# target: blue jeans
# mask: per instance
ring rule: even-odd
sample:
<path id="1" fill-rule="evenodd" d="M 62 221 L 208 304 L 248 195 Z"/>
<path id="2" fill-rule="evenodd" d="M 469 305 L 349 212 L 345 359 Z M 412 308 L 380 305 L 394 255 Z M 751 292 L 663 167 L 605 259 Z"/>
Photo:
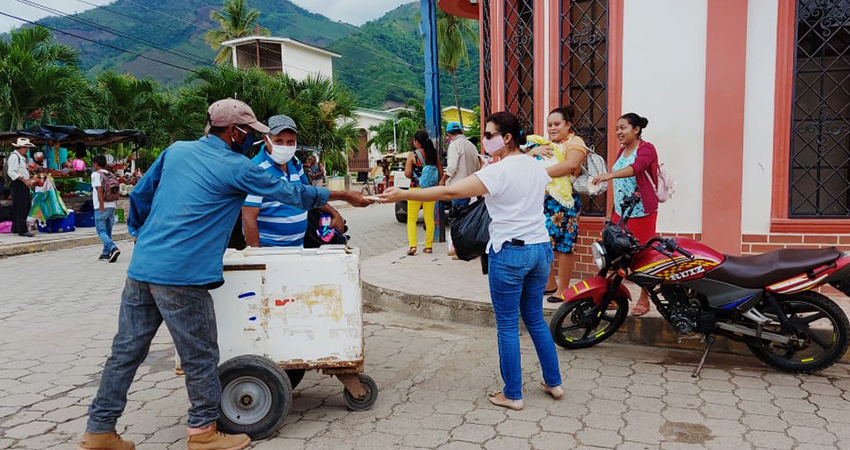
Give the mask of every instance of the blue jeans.
<path id="1" fill-rule="evenodd" d="M 95 433 L 108 433 L 115 430 L 116 423 L 126 407 L 128 390 L 138 368 L 147 357 L 150 345 L 160 325 L 164 321 L 173 339 L 185 374 L 187 391 L 191 404 L 188 414 L 188 427 L 204 427 L 218 420 L 221 389 L 218 373 L 219 354 L 214 306 L 208 290 L 198 287 L 155 285 L 127 278 L 123 292 L 119 315 L 119 329 L 113 340 L 112 353 L 105 365 L 97 394 L 89 410 L 87 431 Z"/>
<path id="2" fill-rule="evenodd" d="M 505 242 L 500 252 L 496 253 L 491 249 L 489 255 L 489 281 L 492 301 L 496 320 L 501 373 L 505 386 L 503 392 L 506 398 L 514 400 L 522 399 L 522 380 L 518 317 L 521 316 L 535 347 L 546 384 L 551 387 L 558 386 L 562 383 L 555 344 L 543 315 L 543 295 L 553 259 L 551 244 L 546 243 L 517 246 Z"/>
<path id="3" fill-rule="evenodd" d="M 114 221 L 114 214 L 115 208 L 105 208 L 105 212 L 100 212 L 98 208 L 94 212 L 95 221 L 97 234 L 103 243 L 102 256 L 109 255 L 116 246 L 112 239 L 112 232 Z"/>

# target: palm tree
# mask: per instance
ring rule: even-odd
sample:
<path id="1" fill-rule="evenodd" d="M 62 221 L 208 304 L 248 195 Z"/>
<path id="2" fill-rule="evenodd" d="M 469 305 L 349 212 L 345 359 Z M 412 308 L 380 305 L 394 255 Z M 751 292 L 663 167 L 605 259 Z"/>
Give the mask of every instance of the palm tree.
<path id="1" fill-rule="evenodd" d="M 151 79 L 138 79 L 128 74 L 120 74 L 112 70 L 108 70 L 98 74 L 96 93 L 98 101 L 98 110 L 105 127 L 115 129 L 126 129 L 139 126 L 149 122 L 156 109 L 154 95 L 158 88 L 157 82 Z"/>
<path id="2" fill-rule="evenodd" d="M 86 83 L 76 66 L 78 54 L 73 49 L 57 42 L 48 30 L 42 27 L 30 27 L 28 28 L 12 30 L 7 41 L 0 40 L 0 126 L 5 129 L 22 128 L 27 117 L 44 110 L 63 106 L 73 108 L 68 102 L 76 92 L 86 89 Z"/>
<path id="3" fill-rule="evenodd" d="M 261 13 L 255 9 L 249 9 L 246 0 L 226 0 L 221 10 L 213 10 L 209 17 L 220 24 L 220 30 L 210 30 L 205 35 L 205 40 L 213 50 L 219 50 L 214 62 L 219 65 L 223 65 L 231 60 L 231 49 L 227 47 L 222 47 L 221 44 L 226 41 L 255 34 L 255 25 Z M 258 27 L 260 35 L 267 36 L 271 34 L 267 28 Z"/>
<path id="4" fill-rule="evenodd" d="M 461 64 L 470 65 L 467 41 L 475 42 L 477 46 L 478 37 L 476 28 L 472 20 L 461 18 L 446 13 L 439 9 L 437 26 L 439 61 L 439 67 L 451 75 L 454 98 L 458 111 L 458 115 L 461 126 L 463 127 L 463 120 L 460 106 L 457 82 L 457 71 Z"/>
<path id="5" fill-rule="evenodd" d="M 375 136 L 370 140 L 368 145 L 374 145 L 383 152 L 387 151 L 391 145 L 400 147 L 393 151 L 396 151 L 408 149 L 416 132 L 426 128 L 424 105 L 417 100 L 412 99 L 407 102 L 408 109 L 402 111 L 395 116 L 392 120 L 388 120 L 378 125 L 370 127 L 370 131 L 375 131 Z"/>

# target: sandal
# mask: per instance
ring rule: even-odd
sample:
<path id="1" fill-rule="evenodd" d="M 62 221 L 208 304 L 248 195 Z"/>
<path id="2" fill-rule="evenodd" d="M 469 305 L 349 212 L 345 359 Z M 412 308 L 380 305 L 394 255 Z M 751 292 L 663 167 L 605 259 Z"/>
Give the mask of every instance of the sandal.
<path id="1" fill-rule="evenodd" d="M 544 295 L 551 295 L 557 292 L 557 287 L 555 288 L 550 290 L 546 290 L 544 291 Z"/>
<path id="2" fill-rule="evenodd" d="M 644 303 L 638 302 L 632 310 L 631 313 L 632 316 L 642 316 L 648 313 L 650 306 L 648 302 Z"/>
<path id="3" fill-rule="evenodd" d="M 424 253 L 429 254 L 433 253 L 433 249 L 431 248 L 425 248 L 424 251 Z"/>
<path id="4" fill-rule="evenodd" d="M 549 387 L 545 382 L 541 382 L 541 386 L 542 386 L 544 391 L 555 399 L 557 400 L 562 398 L 565 394 L 564 389 L 560 386 L 553 387 Z"/>
<path id="5" fill-rule="evenodd" d="M 501 391 L 488 394 L 488 399 L 491 404 L 513 410 L 518 411 L 523 409 L 524 405 L 522 400 L 513 400 L 505 398 Z M 504 400 L 497 398 L 501 395 Z"/>
<path id="6" fill-rule="evenodd" d="M 412 256 L 416 255 L 417 249 L 416 247 L 411 247 L 407 253 L 408 256 Z"/>
<path id="7" fill-rule="evenodd" d="M 564 301 L 563 297 L 550 296 L 547 298 L 547 302 L 552 303 L 561 303 Z"/>

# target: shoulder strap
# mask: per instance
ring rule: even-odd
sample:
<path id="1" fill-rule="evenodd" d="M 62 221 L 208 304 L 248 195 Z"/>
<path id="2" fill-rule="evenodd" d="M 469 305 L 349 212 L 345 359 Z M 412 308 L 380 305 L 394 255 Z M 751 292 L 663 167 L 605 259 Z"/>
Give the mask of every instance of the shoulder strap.
<path id="1" fill-rule="evenodd" d="M 416 157 L 421 161 L 424 166 L 426 162 L 424 157 L 420 151 L 421 150 L 415 149 L 417 150 L 414 150 Z"/>

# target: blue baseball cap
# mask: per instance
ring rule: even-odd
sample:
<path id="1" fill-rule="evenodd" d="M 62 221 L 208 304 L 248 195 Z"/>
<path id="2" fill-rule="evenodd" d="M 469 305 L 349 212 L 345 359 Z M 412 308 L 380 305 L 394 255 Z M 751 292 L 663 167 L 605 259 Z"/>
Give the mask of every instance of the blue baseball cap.
<path id="1" fill-rule="evenodd" d="M 461 126 L 459 122 L 453 121 L 448 123 L 446 128 L 446 132 L 450 132 L 457 131 L 461 132 L 463 131 Z"/>

